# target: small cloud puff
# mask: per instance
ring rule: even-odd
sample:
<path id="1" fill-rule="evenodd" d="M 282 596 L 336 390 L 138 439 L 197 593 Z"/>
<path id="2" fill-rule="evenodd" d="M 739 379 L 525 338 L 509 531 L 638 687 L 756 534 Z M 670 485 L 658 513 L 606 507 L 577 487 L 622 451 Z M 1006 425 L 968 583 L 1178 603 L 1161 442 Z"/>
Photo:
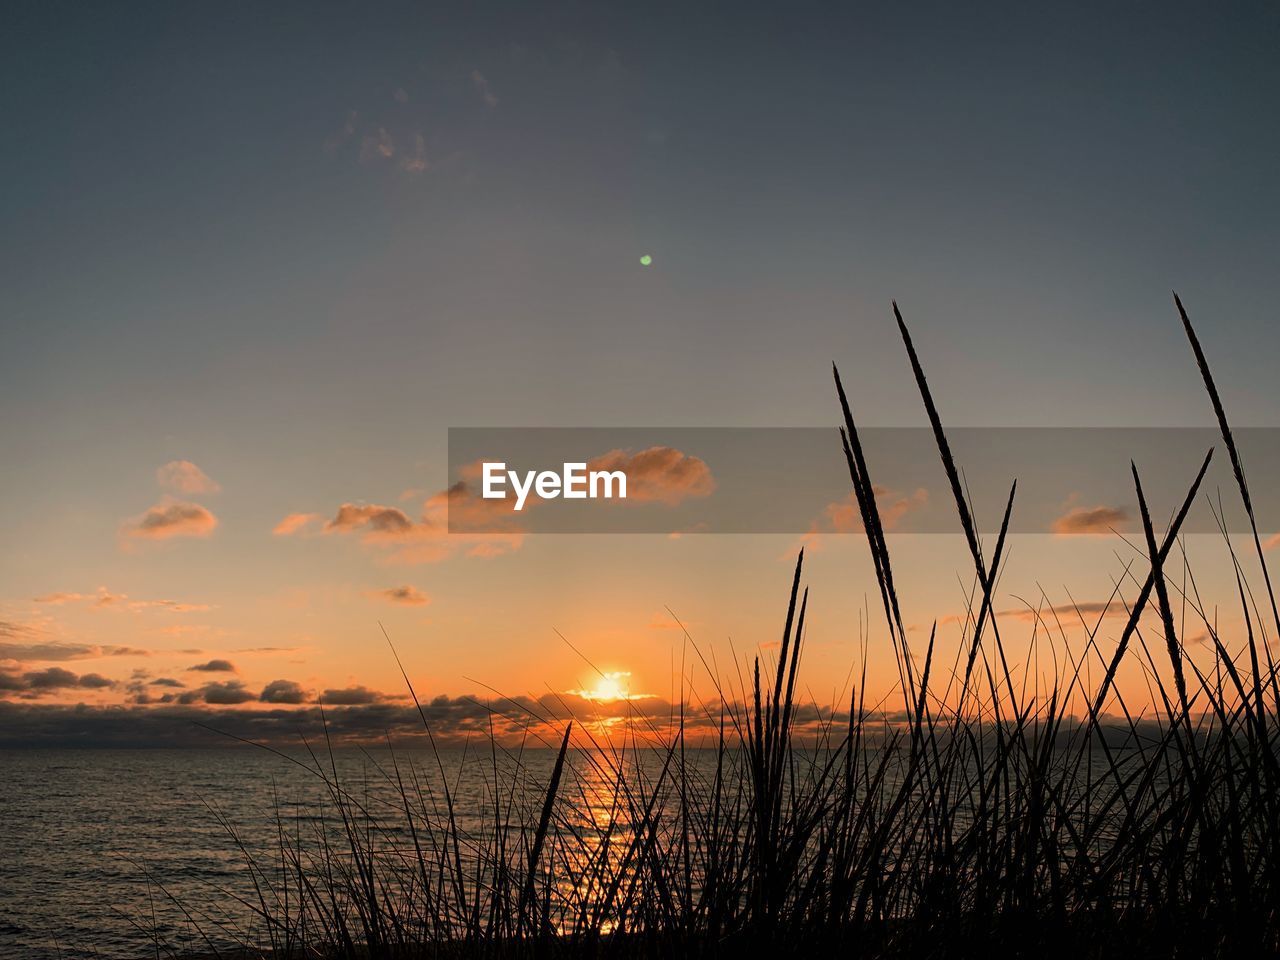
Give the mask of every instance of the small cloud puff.
<path id="1" fill-rule="evenodd" d="M 372 591 L 370 596 L 396 604 L 410 606 L 424 606 L 430 604 L 431 598 L 426 594 L 409 584 L 378 591 Z"/>
<path id="2" fill-rule="evenodd" d="M 238 671 L 233 663 L 226 659 L 212 659 L 206 662 L 186 668 L 190 671 L 203 672 L 225 672 L 234 673 Z"/>
<path id="3" fill-rule="evenodd" d="M 1059 535 L 1104 534 L 1120 528 L 1128 520 L 1127 513 L 1123 509 L 1106 506 L 1098 506 L 1090 508 L 1075 508 L 1068 511 L 1054 521 L 1051 528 L 1054 533 Z"/>
<path id="4" fill-rule="evenodd" d="M 201 505 L 166 497 L 139 517 L 127 522 L 122 528 L 122 535 L 134 539 L 163 540 L 179 537 L 209 537 L 218 525 L 218 519 L 208 509 Z"/>

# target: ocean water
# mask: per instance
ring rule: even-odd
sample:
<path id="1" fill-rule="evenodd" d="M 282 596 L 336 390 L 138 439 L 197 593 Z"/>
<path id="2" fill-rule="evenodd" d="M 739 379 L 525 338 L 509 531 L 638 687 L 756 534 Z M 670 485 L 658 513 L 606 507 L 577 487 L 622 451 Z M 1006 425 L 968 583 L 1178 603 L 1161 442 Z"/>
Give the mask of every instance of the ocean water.
<path id="1" fill-rule="evenodd" d="M 265 941 L 251 906 L 256 903 L 250 860 L 270 871 L 279 866 L 281 830 L 313 852 L 324 836 L 340 851 L 346 841 L 326 782 L 303 765 L 317 761 L 303 754 L 280 755 L 248 746 L 240 748 L 177 750 L 0 750 L 0 960 L 97 957 L 106 960 L 140 960 L 157 957 L 156 942 L 211 953 L 210 948 Z M 378 849 L 413 856 L 413 839 L 406 825 L 399 783 L 417 800 L 415 822 L 440 821 L 438 783 L 449 782 L 457 826 L 464 837 L 494 837 L 494 807 L 510 807 L 509 823 L 536 823 L 555 759 L 555 750 L 527 750 L 519 760 L 487 751 L 361 750 L 347 747 L 319 757 L 328 777 L 341 783 L 354 806 L 369 812 L 356 828 L 376 827 Z M 572 754 L 560 794 L 572 798 L 570 832 L 584 849 L 618 854 L 630 829 L 616 779 L 585 754 Z M 629 785 L 660 781 L 661 753 L 643 750 L 627 763 Z M 687 771 L 693 783 L 711 781 L 716 753 L 690 750 Z M 555 884 L 573 890 L 573 871 L 557 870 Z M 615 822 L 611 846 L 601 846 L 606 823 Z M 661 806 L 670 817 L 679 804 L 669 793 Z M 958 826 L 966 819 L 963 809 L 954 811 Z"/>
<path id="2" fill-rule="evenodd" d="M 197 750 L 0 750 L 0 959 L 13 960 L 60 957 L 100 957 L 104 960 L 138 960 L 155 956 L 153 930 L 173 944 L 199 945 L 185 911 L 215 934 L 220 924 L 243 930 L 251 915 L 236 897 L 252 899 L 253 891 L 245 859 L 228 831 L 228 823 L 252 852 L 269 855 L 276 840 L 277 804 L 292 826 L 317 816 L 328 801 L 323 782 L 291 761 L 253 747 Z M 346 788 L 370 796 L 369 810 L 391 801 L 388 751 L 337 750 L 334 761 Z M 480 799 L 482 777 L 458 777 L 457 804 L 464 824 Z M 528 777 L 545 779 L 555 759 L 550 751 L 538 750 L 524 756 Z M 402 766 L 436 769 L 435 756 L 411 753 L 396 755 Z M 462 756 L 446 749 L 441 755 L 446 774 L 455 775 Z"/>

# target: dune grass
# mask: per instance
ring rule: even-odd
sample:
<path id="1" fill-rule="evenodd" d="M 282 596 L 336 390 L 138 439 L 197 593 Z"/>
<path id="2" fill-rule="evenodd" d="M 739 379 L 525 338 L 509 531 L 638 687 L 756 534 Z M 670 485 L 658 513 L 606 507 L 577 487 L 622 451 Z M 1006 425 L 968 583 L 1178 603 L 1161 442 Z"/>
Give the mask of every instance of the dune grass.
<path id="1" fill-rule="evenodd" d="M 269 856 L 240 843 L 255 894 L 241 905 L 255 921 L 239 931 L 203 928 L 200 951 L 212 956 L 345 958 L 822 955 L 866 957 L 1065 956 L 1260 957 L 1280 952 L 1280 804 L 1277 735 L 1280 686 L 1271 649 L 1280 621 L 1240 457 L 1204 353 L 1180 301 L 1176 304 L 1213 406 L 1253 535 L 1254 557 L 1232 559 L 1245 635 L 1224 639 L 1185 576 L 1174 582 L 1166 572 L 1214 451 L 1209 451 L 1167 530 L 1157 531 L 1135 466 L 1145 558 L 1127 573 L 1137 593 L 1127 601 L 1118 587 L 1111 601 L 1128 612 L 1118 644 L 1099 636 L 1101 621 L 1079 616 L 1085 646 L 1062 656 L 1052 690 L 1032 691 L 1007 659 L 994 602 L 1017 484 L 988 556 L 907 325 L 894 307 L 911 368 L 932 427 L 973 565 L 974 591 L 960 659 L 944 665 L 935 656 L 936 623 L 923 650 L 908 643 L 884 530 L 851 406 L 836 370 L 842 442 L 867 537 L 900 683 L 901 709 L 869 704 L 858 681 L 847 706 L 821 711 L 796 699 L 808 603 L 802 553 L 795 566 L 776 662 L 753 661 L 744 676 L 717 684 L 713 701 L 683 703 L 669 728 L 652 725 L 620 745 L 579 725 L 529 715 L 525 747 L 502 746 L 496 737 L 461 764 L 435 757 L 426 767 L 391 752 L 377 797 L 341 781 L 330 751 L 317 747 L 308 765 L 328 795 L 321 825 L 304 827 L 280 812 L 276 848 Z M 1114 683 L 1123 660 L 1142 657 L 1158 712 L 1136 715 Z M 1184 653 L 1174 604 L 1193 609 L 1211 645 L 1213 667 L 1203 671 Z M 686 708 L 720 731 L 710 748 L 686 735 Z M 1246 567 L 1265 584 L 1262 599 L 1250 592 Z M 463 782 L 484 801 L 460 808 Z M 538 732 L 554 727 L 557 739 L 539 751 Z"/>

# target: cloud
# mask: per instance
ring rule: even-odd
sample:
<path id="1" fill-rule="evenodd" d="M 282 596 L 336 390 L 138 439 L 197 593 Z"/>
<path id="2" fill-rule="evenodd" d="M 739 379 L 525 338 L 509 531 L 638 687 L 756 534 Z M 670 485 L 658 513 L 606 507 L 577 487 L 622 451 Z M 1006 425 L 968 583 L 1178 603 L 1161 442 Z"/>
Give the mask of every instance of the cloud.
<path id="1" fill-rule="evenodd" d="M 401 508 L 376 504 L 343 503 L 323 528 L 325 533 L 358 535 L 364 544 L 390 551 L 389 557 L 393 562 L 410 564 L 437 563 L 458 554 L 470 557 L 491 557 L 518 549 L 524 537 L 502 501 L 485 501 L 472 492 L 465 482 L 461 481 L 453 487 L 426 499 L 420 519 L 414 520 Z M 484 532 L 449 533 L 449 518 L 456 512 L 470 527 L 473 523 Z"/>
<path id="2" fill-rule="evenodd" d="M 212 659 L 204 663 L 195 665 L 187 668 L 189 671 L 206 672 L 237 672 L 237 669 L 233 663 L 226 659 Z"/>
<path id="3" fill-rule="evenodd" d="M 107 609 L 128 610 L 134 612 L 150 609 L 155 609 L 175 613 L 204 612 L 211 609 L 210 605 L 165 599 L 149 599 L 131 600 L 128 595 L 112 593 L 106 586 L 98 588 L 96 593 L 88 594 L 65 592 L 53 593 L 35 597 L 34 602 L 43 604 L 60 605 L 71 603 L 86 603 L 97 609 Z"/>
<path id="4" fill-rule="evenodd" d="M 385 702 L 348 706 L 303 706 L 272 704 L 261 706 L 193 704 L 110 705 L 43 703 L 20 700 L 0 701 L 0 747 L 163 747 L 186 748 L 225 744 L 227 735 L 282 747 L 298 746 L 301 736 L 313 742 L 327 736 L 335 745 L 384 744 L 389 733 L 397 743 L 426 746 L 426 736 L 418 710 L 413 704 Z M 461 744 L 494 732 L 499 742 L 515 746 L 528 737 L 554 747 L 563 733 L 565 720 L 574 715 L 582 725 L 630 722 L 630 733 L 643 738 L 651 728 L 660 736 L 671 737 L 671 717 L 680 715 L 679 708 L 661 698 L 605 704 L 591 703 L 569 695 L 548 695 L 535 699 L 524 695 L 483 701 L 470 697 L 437 697 L 421 707 L 436 743 Z M 847 713 L 800 702 L 793 713 L 797 737 L 815 736 L 823 723 L 847 723 Z M 720 731 L 720 718 L 687 704 L 682 718 L 690 742 L 714 746 Z M 901 713 L 885 713 L 869 717 L 868 730 L 903 723 Z M 1158 738 L 1162 731 L 1153 724 L 1137 721 L 1139 737 Z M 1120 725 L 1126 733 L 1114 742 L 1132 745 L 1128 725 Z M 730 703 L 725 711 L 739 714 L 748 708 L 740 703 Z"/>
<path id="5" fill-rule="evenodd" d="M 428 170 L 430 165 L 427 159 L 425 141 L 421 133 L 414 135 L 412 142 L 412 151 L 403 155 L 399 162 L 400 169 L 411 174 L 419 174 Z"/>
<path id="6" fill-rule="evenodd" d="M 103 690 L 116 687 L 118 683 L 97 673 L 79 675 L 62 667 L 49 667 L 42 670 L 28 671 L 20 673 L 12 671 L 0 671 L 0 697 L 16 694 L 23 698 L 39 697 L 69 689 Z"/>
<path id="7" fill-rule="evenodd" d="M 1120 528 L 1128 519 L 1127 514 L 1123 509 L 1105 506 L 1098 506 L 1090 508 L 1083 507 L 1071 509 L 1055 520 L 1051 528 L 1054 533 L 1059 535 L 1104 534 Z"/>
<path id="8" fill-rule="evenodd" d="M 51 667 L 41 671 L 34 671 L 26 673 L 23 678 L 30 689 L 44 689 L 51 690 L 77 686 L 80 678 L 75 674 L 63 668 Z"/>
<path id="9" fill-rule="evenodd" d="M 352 688 L 346 701 L 337 695 L 345 691 L 325 691 L 322 705 L 267 702 L 265 706 L 245 706 L 258 698 L 243 686 L 232 683 L 206 687 L 145 705 L 85 706 L 0 702 L 0 747 L 75 744 L 83 746 L 192 746 L 220 742 L 211 730 L 264 743 L 297 744 L 299 735 L 312 739 L 323 735 L 340 744 L 383 743 L 388 733 L 401 742 L 424 741 L 424 717 L 437 743 L 458 743 L 493 732 L 501 743 L 519 743 L 527 734 L 549 745 L 562 734 L 566 720 L 605 727 L 630 720 L 636 734 L 665 728 L 680 711 L 670 701 L 659 697 L 600 696 L 600 690 L 589 690 L 586 697 L 571 692 L 489 698 L 439 696 L 418 705 L 361 687 Z M 719 730 L 719 716 L 709 716 L 688 703 L 683 718 L 685 733 L 714 742 Z M 833 713 L 799 702 L 794 713 L 798 737 Z M 744 710 L 743 704 L 729 704 L 728 710 Z"/>
<path id="10" fill-rule="evenodd" d="M 666 610 L 654 613 L 647 626 L 652 630 L 682 632 L 693 624 L 678 620 Z"/>
<path id="11" fill-rule="evenodd" d="M 471 74 L 471 80 L 474 87 L 487 107 L 491 109 L 496 107 L 499 102 L 497 98 L 492 92 L 487 79 L 478 69 L 474 69 Z"/>
<path id="12" fill-rule="evenodd" d="M 42 631 L 32 624 L 13 621 L 0 620 L 0 637 L 13 638 L 18 638 L 29 640 L 42 636 Z"/>
<path id="13" fill-rule="evenodd" d="M 1074 604 L 1060 604 L 1042 607 L 1037 610 L 1021 607 L 998 611 L 996 616 L 1032 621 L 1040 619 L 1052 622 L 1056 618 L 1073 618 L 1077 623 L 1082 616 L 1087 620 L 1101 616 L 1127 619 L 1130 615 L 1130 609 L 1118 598 L 1111 601 L 1091 601 Z M 1147 613 L 1152 612 L 1152 607 L 1147 607 Z"/>
<path id="14" fill-rule="evenodd" d="M 300 704 L 305 702 L 307 698 L 307 692 L 297 682 L 285 679 L 279 679 L 269 682 L 257 698 L 263 703 L 286 704 Z"/>
<path id="15" fill-rule="evenodd" d="M 627 497 L 625 502 L 638 503 L 661 503 L 668 506 L 675 506 L 689 498 L 706 497 L 716 489 L 716 483 L 707 464 L 701 459 L 667 446 L 655 446 L 636 453 L 615 449 L 588 461 L 587 471 L 623 471 L 627 477 Z"/>
<path id="16" fill-rule="evenodd" d="M 429 596 L 409 584 L 378 591 L 372 591 L 370 595 L 391 603 L 410 606 L 424 606 L 430 604 L 431 600 Z"/>
<path id="17" fill-rule="evenodd" d="M 201 687 L 178 695 L 175 702 L 182 704 L 206 703 L 212 705 L 236 705 L 254 701 L 259 698 L 239 680 L 209 682 Z"/>
<path id="18" fill-rule="evenodd" d="M 882 528 L 890 533 L 908 513 L 926 506 L 928 502 L 928 491 L 921 487 L 909 495 L 878 485 L 873 485 L 873 492 Z M 845 499 L 829 504 L 824 510 L 833 531 L 840 533 L 862 533 L 864 528 L 860 509 L 855 494 L 851 492 Z"/>
<path id="19" fill-rule="evenodd" d="M 480 495 L 471 484 L 481 477 L 482 461 L 477 461 L 460 468 L 461 479 L 442 492 L 429 497 L 424 506 L 424 523 L 456 532 L 495 533 L 516 533 L 522 530 L 512 510 L 513 496 L 508 489 L 503 498 L 487 499 Z M 525 504 L 526 511 L 537 502 L 535 497 Z"/>
<path id="20" fill-rule="evenodd" d="M 821 549 L 824 535 L 831 533 L 864 533 L 861 511 L 855 493 L 851 492 L 846 497 L 827 505 L 821 516 L 812 521 L 809 531 L 800 538 L 799 546 L 812 550 Z M 882 527 L 885 532 L 892 532 L 909 513 L 924 508 L 928 503 L 928 491 L 919 487 L 912 493 L 908 494 L 879 485 L 873 485 L 873 493 Z M 784 556 L 793 557 L 796 549 L 790 546 Z"/>
<path id="21" fill-rule="evenodd" d="M 400 171 L 415 175 L 427 171 L 432 165 L 427 156 L 426 143 L 422 133 L 404 125 L 389 127 L 367 121 L 360 123 L 359 113 L 353 110 L 349 112 L 343 126 L 324 142 L 325 152 L 333 153 L 354 140 L 358 145 L 358 160 L 364 164 L 381 164 L 393 162 Z M 406 89 L 398 88 L 392 94 L 393 100 L 402 105 L 408 104 L 410 98 Z"/>
<path id="22" fill-rule="evenodd" d="M 218 520 L 208 509 L 201 505 L 166 497 L 140 516 L 126 523 L 121 531 L 124 536 L 136 539 L 163 540 L 178 537 L 208 537 L 218 525 Z"/>
<path id="23" fill-rule="evenodd" d="M 401 509 L 374 504 L 360 504 L 344 503 L 339 508 L 334 518 L 326 523 L 324 529 L 326 533 L 361 531 L 370 537 L 383 536 L 396 537 L 410 532 L 415 524 Z"/>
<path id="24" fill-rule="evenodd" d="M 392 698 L 361 685 L 339 689 L 327 689 L 322 692 L 320 699 L 323 703 L 338 706 L 365 705 L 381 702 Z"/>
<path id="25" fill-rule="evenodd" d="M 1280 545 L 1280 533 L 1277 533 L 1265 540 L 1262 545 L 1264 551 L 1268 551 Z"/>
<path id="26" fill-rule="evenodd" d="M 58 592 L 38 596 L 34 598 L 32 602 L 51 605 L 61 605 L 67 603 L 78 602 L 89 598 L 80 593 Z"/>
<path id="27" fill-rule="evenodd" d="M 186 494 L 217 493 L 221 490 L 220 486 L 192 462 L 184 460 L 174 460 L 157 469 L 156 476 L 158 483 L 163 487 Z"/>
<path id="28" fill-rule="evenodd" d="M 300 532 L 315 521 L 320 519 L 319 515 L 314 513 L 289 513 L 272 530 L 274 536 L 290 536 Z"/>
<path id="29" fill-rule="evenodd" d="M 374 134 L 367 135 L 362 139 L 359 157 L 362 162 L 380 161 L 387 160 L 393 157 L 395 153 L 394 140 L 384 127 L 378 127 Z"/>
<path id="30" fill-rule="evenodd" d="M 1050 624 L 1060 621 L 1065 628 L 1078 627 L 1082 618 L 1091 628 L 1099 617 L 1127 619 L 1131 609 L 1118 597 L 1109 601 L 1083 601 L 1078 603 L 1048 604 L 1035 608 L 1023 606 L 997 610 L 995 616 L 1001 619 L 1011 619 L 1029 622 L 1043 621 Z M 950 624 L 967 623 L 978 615 L 975 609 L 971 615 L 951 614 L 938 618 L 939 626 Z M 912 624 L 909 630 L 928 630 L 928 625 Z M 1148 616 L 1157 616 L 1152 607 L 1148 606 L 1145 612 Z"/>
<path id="31" fill-rule="evenodd" d="M 82 644 L 52 641 L 20 642 L 2 641 L 0 645 L 0 660 L 19 662 L 56 662 L 126 656 L 150 656 L 149 650 L 125 646 Z"/>

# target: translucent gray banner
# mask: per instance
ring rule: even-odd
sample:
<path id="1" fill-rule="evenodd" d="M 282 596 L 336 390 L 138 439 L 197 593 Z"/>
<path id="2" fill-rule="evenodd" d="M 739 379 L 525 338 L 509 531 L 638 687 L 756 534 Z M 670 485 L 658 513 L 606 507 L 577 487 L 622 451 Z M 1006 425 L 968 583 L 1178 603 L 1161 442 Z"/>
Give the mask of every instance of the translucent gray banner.
<path id="1" fill-rule="evenodd" d="M 457 534 L 570 533 L 862 533 L 862 529 L 837 428 L 561 428 L 450 428 L 448 530 Z M 1218 532 L 1217 509 L 1229 532 L 1249 529 L 1221 435 L 1213 428 L 955 428 L 947 435 L 981 531 L 997 531 L 1012 481 L 1019 482 L 1010 528 L 1014 533 L 1073 535 L 1141 532 L 1130 462 L 1136 462 L 1156 527 L 1162 529 L 1181 503 L 1208 449 L 1216 447 L 1215 458 L 1183 530 L 1188 533 Z M 926 428 L 869 428 L 860 434 L 883 521 L 888 533 L 956 533 L 959 529 L 952 494 L 931 432 Z M 1280 428 L 1243 428 L 1236 433 L 1261 531 L 1280 531 Z"/>

